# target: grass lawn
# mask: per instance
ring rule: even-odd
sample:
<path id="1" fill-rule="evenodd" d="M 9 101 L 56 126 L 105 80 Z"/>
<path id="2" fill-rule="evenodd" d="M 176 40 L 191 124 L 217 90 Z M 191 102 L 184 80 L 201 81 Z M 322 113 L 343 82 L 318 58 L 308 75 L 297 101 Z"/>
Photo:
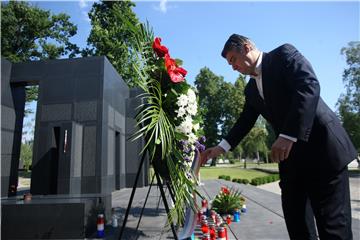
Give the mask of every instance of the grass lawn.
<path id="1" fill-rule="evenodd" d="M 250 169 L 245 169 L 238 167 L 203 167 L 200 169 L 201 179 L 201 180 L 214 179 L 218 179 L 219 174 L 220 175 L 227 175 L 231 177 L 231 179 L 236 178 L 246 179 L 250 180 L 256 177 L 261 177 L 271 175 L 266 173 Z"/>

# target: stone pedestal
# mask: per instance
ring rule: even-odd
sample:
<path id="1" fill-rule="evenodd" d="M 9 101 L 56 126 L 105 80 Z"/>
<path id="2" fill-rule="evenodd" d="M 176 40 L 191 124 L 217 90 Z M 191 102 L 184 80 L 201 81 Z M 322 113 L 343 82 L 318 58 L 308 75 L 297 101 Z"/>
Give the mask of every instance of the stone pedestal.
<path id="1" fill-rule="evenodd" d="M 83 239 L 95 235 L 96 227 L 97 214 L 104 213 L 106 205 L 111 204 L 111 196 L 91 195 L 81 194 L 83 195 L 70 195 L 42 196 L 38 195 L 32 196 L 32 200 L 28 201 L 13 197 L 2 201 L 1 209 L 2 215 L 1 220 L 2 224 L 1 239 Z"/>

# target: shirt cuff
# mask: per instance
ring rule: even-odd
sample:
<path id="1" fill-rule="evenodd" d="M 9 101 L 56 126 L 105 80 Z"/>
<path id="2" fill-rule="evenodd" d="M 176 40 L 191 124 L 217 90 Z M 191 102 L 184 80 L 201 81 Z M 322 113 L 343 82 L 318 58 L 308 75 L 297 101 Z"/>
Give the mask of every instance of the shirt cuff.
<path id="1" fill-rule="evenodd" d="M 231 145 L 224 139 L 222 139 L 222 141 L 217 145 L 224 149 L 225 152 L 227 152 L 231 149 Z"/>
<path id="2" fill-rule="evenodd" d="M 292 141 L 293 142 L 297 142 L 297 138 L 292 137 L 287 135 L 281 134 L 279 134 L 279 136 L 287 139 Z"/>

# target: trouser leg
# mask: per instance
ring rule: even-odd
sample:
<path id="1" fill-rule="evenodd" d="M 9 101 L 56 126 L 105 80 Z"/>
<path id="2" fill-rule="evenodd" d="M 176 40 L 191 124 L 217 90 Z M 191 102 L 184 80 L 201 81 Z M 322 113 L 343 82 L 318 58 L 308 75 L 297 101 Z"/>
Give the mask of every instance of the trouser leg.
<path id="1" fill-rule="evenodd" d="M 290 239 L 299 240 L 310 240 L 317 239 L 317 237 L 313 214 L 309 200 L 305 190 L 301 183 L 291 181 L 281 180 L 280 184 L 282 193 L 282 206 L 285 220 Z"/>
<path id="2" fill-rule="evenodd" d="M 312 206 L 315 214 L 317 227 L 319 232 L 320 239 L 331 240 L 335 239 L 348 240 L 352 240 L 351 217 L 350 190 L 349 187 L 349 177 L 347 167 L 339 173 L 339 174 L 325 182 L 320 180 L 312 184 L 313 188 L 311 189 L 310 196 Z"/>

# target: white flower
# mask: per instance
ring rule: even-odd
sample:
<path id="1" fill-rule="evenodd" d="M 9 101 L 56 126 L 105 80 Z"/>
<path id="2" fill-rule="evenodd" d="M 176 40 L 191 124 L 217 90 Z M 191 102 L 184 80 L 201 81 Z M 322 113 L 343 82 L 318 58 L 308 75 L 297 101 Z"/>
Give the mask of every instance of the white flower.
<path id="1" fill-rule="evenodd" d="M 183 133 L 187 135 L 191 133 L 193 127 L 192 122 L 192 121 L 191 117 L 187 116 L 183 122 L 178 126 L 177 126 L 175 130 L 179 132 Z"/>
<path id="2" fill-rule="evenodd" d="M 193 125 L 192 122 L 192 118 L 188 116 L 185 118 L 185 122 L 184 120 L 183 125 L 186 130 L 186 134 L 187 134 L 191 133 Z"/>
<path id="3" fill-rule="evenodd" d="M 192 115 L 196 115 L 197 113 L 197 104 L 195 103 L 196 104 L 191 104 L 186 108 L 188 109 L 186 109 L 189 114 Z"/>
<path id="4" fill-rule="evenodd" d="M 177 116 L 178 117 L 184 117 L 182 116 L 186 115 L 186 111 L 184 107 L 180 107 L 176 112 L 178 113 Z"/>
<path id="5" fill-rule="evenodd" d="M 200 128 L 200 127 L 199 123 L 195 124 L 194 123 L 193 128 L 196 133 Z"/>
<path id="6" fill-rule="evenodd" d="M 192 132 L 188 135 L 188 139 L 189 143 L 193 144 L 193 142 L 194 144 L 197 139 L 197 136 L 193 133 Z"/>
<path id="7" fill-rule="evenodd" d="M 189 126 L 190 124 L 192 129 L 192 124 L 193 126 L 192 121 L 193 121 L 191 116 L 187 115 L 185 118 L 185 121 Z"/>
<path id="8" fill-rule="evenodd" d="M 180 107 L 184 107 L 188 104 L 189 100 L 188 101 L 188 96 L 184 94 L 181 94 L 178 98 L 177 105 Z"/>
<path id="9" fill-rule="evenodd" d="M 193 91 L 190 87 L 187 92 L 188 100 L 189 103 L 196 103 L 196 95 L 194 91 Z"/>

